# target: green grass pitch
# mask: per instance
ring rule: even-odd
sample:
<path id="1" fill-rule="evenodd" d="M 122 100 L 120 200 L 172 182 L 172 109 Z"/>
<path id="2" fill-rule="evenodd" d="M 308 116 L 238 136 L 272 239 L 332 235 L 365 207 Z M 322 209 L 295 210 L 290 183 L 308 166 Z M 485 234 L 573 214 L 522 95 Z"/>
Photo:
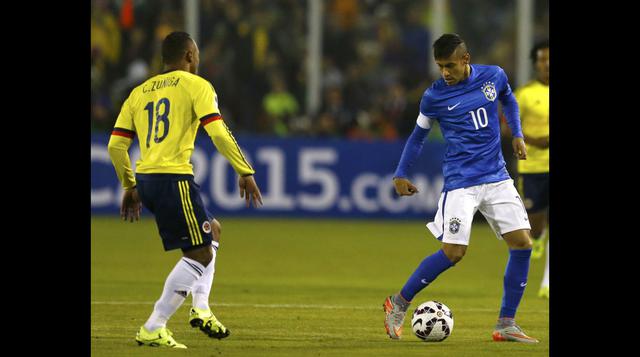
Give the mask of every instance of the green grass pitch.
<path id="1" fill-rule="evenodd" d="M 188 345 L 188 350 L 173 350 L 138 346 L 134 339 L 137 330 L 145 322 L 162 290 L 165 278 L 180 257 L 180 251 L 164 252 L 152 217 L 145 216 L 140 222 L 130 223 L 111 217 L 93 217 L 91 231 L 91 356 L 170 356 L 181 355 L 216 356 L 547 356 L 549 352 L 549 302 L 536 296 L 544 268 L 544 259 L 532 261 L 527 288 L 516 317 L 519 324 L 528 334 L 541 340 L 540 344 L 498 343 L 491 341 L 491 333 L 499 312 L 502 292 L 502 279 L 508 256 L 506 244 L 498 240 L 486 224 L 477 223 L 473 228 L 470 246 L 464 259 L 416 296 L 409 312 L 424 300 L 439 300 L 451 308 L 455 322 L 451 336 L 441 343 L 424 343 L 412 334 L 408 313 L 402 340 L 390 340 L 384 331 L 382 304 L 386 296 L 399 290 L 422 259 L 441 247 L 420 221 L 309 220 L 297 219 L 244 219 L 219 217 L 223 232 L 210 302 L 214 313 L 231 331 L 230 337 L 222 340 L 210 339 L 187 323 L 191 295 L 168 323 L 177 341 Z"/>

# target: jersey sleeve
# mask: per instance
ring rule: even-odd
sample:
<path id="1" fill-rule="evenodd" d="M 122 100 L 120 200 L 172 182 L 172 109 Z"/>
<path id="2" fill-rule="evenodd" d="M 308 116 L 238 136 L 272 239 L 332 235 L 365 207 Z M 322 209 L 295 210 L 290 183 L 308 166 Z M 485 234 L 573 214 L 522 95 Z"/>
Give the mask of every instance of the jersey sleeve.
<path id="1" fill-rule="evenodd" d="M 193 107 L 197 118 L 202 122 L 206 119 L 205 117 L 217 114 L 219 115 L 218 102 L 217 96 L 213 87 L 208 81 L 202 79 L 195 87 L 195 91 L 193 95 Z M 202 124 L 206 126 L 206 123 Z"/>
<path id="2" fill-rule="evenodd" d="M 135 187 L 136 183 L 132 168 L 128 151 L 135 133 L 135 128 L 133 122 L 133 116 L 130 105 L 129 97 L 123 104 L 110 138 L 108 145 L 108 151 L 112 162 L 116 171 L 117 176 L 124 189 L 129 189 Z"/>
<path id="3" fill-rule="evenodd" d="M 433 97 L 428 89 L 423 96 L 420 103 L 420 107 L 419 114 L 417 120 L 417 125 L 424 129 L 430 129 L 433 121 L 436 117 L 435 109 L 433 103 Z"/>
<path id="4" fill-rule="evenodd" d="M 499 75 L 502 83 L 499 89 L 499 98 L 505 98 L 511 95 L 512 94 L 512 90 L 510 86 L 508 81 L 508 77 L 504 71 L 501 67 L 498 67 L 499 71 Z"/>
<path id="5" fill-rule="evenodd" d="M 242 176 L 251 175 L 255 173 L 254 169 L 251 166 L 246 159 L 231 132 L 218 114 L 217 116 L 210 118 L 212 120 L 204 126 L 205 129 L 211 138 L 218 151 L 228 160 L 236 172 L 237 173 Z"/>
<path id="6" fill-rule="evenodd" d="M 230 163 L 238 175 L 244 176 L 256 173 L 244 156 L 233 135 L 224 122 L 222 117 L 219 112 L 217 96 L 212 85 L 208 82 L 204 81 L 205 85 L 198 91 L 194 97 L 194 109 L 200 121 L 201 125 L 211 138 L 216 148 Z"/>
<path id="7" fill-rule="evenodd" d="M 507 123 L 511 130 L 513 137 L 523 137 L 518 102 L 514 95 L 508 82 L 508 79 L 506 74 L 502 68 L 498 67 L 500 76 L 503 83 L 500 83 L 498 99 L 503 104 L 503 112 L 506 118 Z"/>

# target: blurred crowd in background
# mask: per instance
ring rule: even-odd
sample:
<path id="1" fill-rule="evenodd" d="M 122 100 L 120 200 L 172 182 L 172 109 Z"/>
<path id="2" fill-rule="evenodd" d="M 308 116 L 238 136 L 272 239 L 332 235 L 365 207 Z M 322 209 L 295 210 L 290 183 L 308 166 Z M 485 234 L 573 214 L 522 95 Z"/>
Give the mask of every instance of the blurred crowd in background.
<path id="1" fill-rule="evenodd" d="M 431 44 L 435 39 L 430 32 L 432 1 L 388 0 L 324 0 L 322 47 L 322 99 L 320 109 L 311 115 L 306 114 L 307 0 L 201 0 L 199 6 L 199 32 L 197 40 L 200 51 L 199 75 L 213 83 L 218 95 L 221 114 L 234 133 L 277 136 L 337 137 L 352 139 L 373 139 L 394 140 L 406 137 L 414 127 L 422 94 L 434 79 Z M 160 47 L 165 36 L 175 30 L 185 31 L 183 0 L 92 0 L 91 31 L 91 129 L 97 131 L 111 131 L 121 105 L 134 87 L 162 70 Z M 456 32 L 466 40 L 473 63 L 496 64 L 504 68 L 514 88 L 516 27 L 515 2 L 508 0 L 451 0 L 446 3 L 445 32 Z M 534 32 L 537 38 L 548 37 L 548 0 L 535 2 Z M 438 140 L 437 128 L 432 135 Z"/>

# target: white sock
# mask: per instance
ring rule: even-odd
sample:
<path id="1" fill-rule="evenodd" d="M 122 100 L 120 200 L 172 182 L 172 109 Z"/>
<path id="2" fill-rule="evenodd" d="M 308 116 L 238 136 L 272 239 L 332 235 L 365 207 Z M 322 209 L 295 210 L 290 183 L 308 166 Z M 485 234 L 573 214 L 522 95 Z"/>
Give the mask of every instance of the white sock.
<path id="1" fill-rule="evenodd" d="M 546 251 L 546 260 L 544 273 L 542 281 L 541 287 L 549 287 L 549 240 L 547 240 Z"/>
<path id="2" fill-rule="evenodd" d="M 199 309 L 209 310 L 209 297 L 211 290 L 215 269 L 215 263 L 217 254 L 217 250 L 219 246 L 219 242 L 212 241 L 213 251 L 213 256 L 212 260 L 203 272 L 202 276 L 198 279 L 194 285 L 192 290 L 193 306 Z"/>
<path id="3" fill-rule="evenodd" d="M 200 278 L 205 269 L 203 265 L 196 261 L 185 257 L 182 257 L 167 277 L 161 297 L 155 304 L 152 314 L 144 325 L 147 331 L 153 331 L 161 327 L 165 327 L 168 320 L 182 304 L 198 278 Z"/>

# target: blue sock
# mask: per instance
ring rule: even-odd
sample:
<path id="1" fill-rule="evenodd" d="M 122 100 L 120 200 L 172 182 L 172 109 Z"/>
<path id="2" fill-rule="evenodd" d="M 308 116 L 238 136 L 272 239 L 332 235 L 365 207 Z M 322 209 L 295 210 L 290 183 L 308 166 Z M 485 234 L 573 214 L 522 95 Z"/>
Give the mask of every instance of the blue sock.
<path id="1" fill-rule="evenodd" d="M 516 311 L 525 289 L 527 281 L 528 275 L 531 252 L 531 249 L 523 250 L 512 250 L 510 252 L 510 256 L 507 264 L 503 282 L 504 292 L 500 314 L 500 318 L 506 317 L 511 318 L 515 318 Z"/>
<path id="2" fill-rule="evenodd" d="M 445 254 L 442 249 L 437 252 L 429 256 L 422 261 L 418 267 L 410 277 L 400 292 L 404 299 L 410 302 L 415 295 L 436 279 L 438 275 L 449 268 L 454 265 Z"/>

